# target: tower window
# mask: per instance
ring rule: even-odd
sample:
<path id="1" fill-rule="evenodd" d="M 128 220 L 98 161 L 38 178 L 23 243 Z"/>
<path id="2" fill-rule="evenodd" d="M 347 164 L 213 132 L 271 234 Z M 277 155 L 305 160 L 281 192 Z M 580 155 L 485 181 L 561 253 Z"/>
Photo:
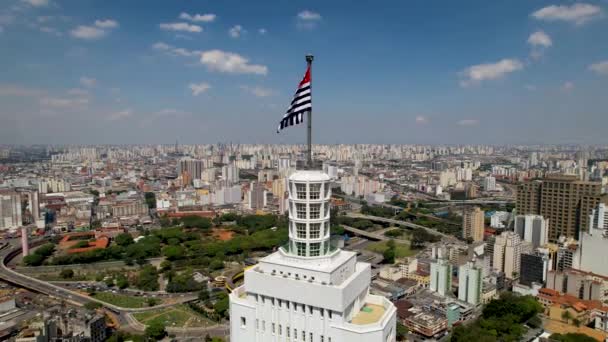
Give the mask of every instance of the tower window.
<path id="1" fill-rule="evenodd" d="M 321 204 L 319 203 L 315 204 L 310 204 L 310 219 L 318 219 L 320 218 Z"/>
<path id="2" fill-rule="evenodd" d="M 296 242 L 296 247 L 297 255 L 300 256 L 306 256 L 306 243 L 300 242 Z"/>
<path id="3" fill-rule="evenodd" d="M 309 194 L 309 198 L 312 200 L 316 200 L 320 198 L 321 184 L 319 183 L 315 184 L 309 184 L 309 190 L 310 190 Z"/>
<path id="4" fill-rule="evenodd" d="M 321 223 L 311 223 L 309 226 L 309 238 L 312 239 L 316 239 L 320 238 Z"/>
<path id="5" fill-rule="evenodd" d="M 296 203 L 296 217 L 299 219 L 306 219 L 306 204 L 300 203 Z"/>
<path id="6" fill-rule="evenodd" d="M 311 243 L 310 246 L 310 256 L 319 256 L 320 254 L 320 243 Z"/>
<path id="7" fill-rule="evenodd" d="M 295 223 L 296 227 L 296 234 L 298 238 L 306 239 L 306 224 L 304 223 Z"/>
<path id="8" fill-rule="evenodd" d="M 246 326 L 246 318 L 244 317 L 240 317 L 241 325 L 242 328 L 245 328 Z"/>
<path id="9" fill-rule="evenodd" d="M 306 199 L 306 184 L 300 184 L 296 183 L 295 186 L 296 186 L 296 190 L 297 198 L 300 199 Z"/>

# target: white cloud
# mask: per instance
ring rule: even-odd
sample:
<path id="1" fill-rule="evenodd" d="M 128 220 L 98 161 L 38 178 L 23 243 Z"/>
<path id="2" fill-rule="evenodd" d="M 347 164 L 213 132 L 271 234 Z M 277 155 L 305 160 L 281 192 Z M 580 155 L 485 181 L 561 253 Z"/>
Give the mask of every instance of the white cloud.
<path id="1" fill-rule="evenodd" d="M 309 21 L 317 21 L 321 20 L 322 17 L 321 16 L 319 13 L 308 10 L 304 10 L 300 12 L 299 12 L 297 16 L 299 19 Z"/>
<path id="2" fill-rule="evenodd" d="M 303 10 L 297 14 L 297 27 L 301 29 L 313 29 L 316 27 L 317 23 L 321 21 L 322 17 L 319 13 L 308 10 Z"/>
<path id="3" fill-rule="evenodd" d="M 480 122 L 479 120 L 475 119 L 464 119 L 457 122 L 457 124 L 461 126 L 474 126 L 479 124 Z"/>
<path id="4" fill-rule="evenodd" d="M 573 82 L 569 81 L 567 81 L 562 84 L 560 89 L 565 92 L 568 92 L 574 89 L 575 86 Z"/>
<path id="5" fill-rule="evenodd" d="M 49 97 L 45 97 L 40 100 L 41 105 L 48 107 L 66 109 L 70 109 L 81 108 L 89 104 L 89 99 L 85 98 L 63 98 Z"/>
<path id="6" fill-rule="evenodd" d="M 106 20 L 96 20 L 94 25 L 100 28 L 109 29 L 118 27 L 119 25 L 117 21 L 109 19 L 104 19 Z"/>
<path id="7" fill-rule="evenodd" d="M 73 37 L 81 39 L 90 40 L 100 39 L 106 35 L 106 31 L 102 29 L 92 26 L 81 25 L 69 32 Z"/>
<path id="8" fill-rule="evenodd" d="M 214 14 L 197 14 L 191 15 L 187 13 L 183 12 L 182 12 L 179 17 L 181 19 L 187 20 L 195 22 L 214 22 L 217 16 Z"/>
<path id="9" fill-rule="evenodd" d="M 80 82 L 83 86 L 88 87 L 93 87 L 96 85 L 97 81 L 95 78 L 92 78 L 83 76 L 83 77 L 80 78 Z"/>
<path id="10" fill-rule="evenodd" d="M 180 111 L 176 109 L 172 108 L 167 108 L 162 110 L 156 113 L 158 116 L 167 116 L 174 115 L 180 113 Z"/>
<path id="11" fill-rule="evenodd" d="M 527 43 L 532 46 L 531 57 L 537 59 L 541 57 L 544 53 L 545 49 L 552 46 L 552 40 L 548 34 L 541 30 L 540 30 L 531 34 L 528 39 Z"/>
<path id="12" fill-rule="evenodd" d="M 159 25 L 160 29 L 164 30 L 173 31 L 182 31 L 194 33 L 199 33 L 203 30 L 201 26 L 190 24 L 183 22 L 179 22 L 177 23 L 162 23 Z"/>
<path id="13" fill-rule="evenodd" d="M 110 114 L 108 118 L 109 120 L 114 121 L 124 119 L 129 117 L 132 116 L 133 112 L 131 109 L 126 109 L 121 111 L 115 112 Z"/>
<path id="14" fill-rule="evenodd" d="M 209 84 L 205 82 L 200 82 L 202 83 L 190 83 L 188 87 L 192 92 L 192 96 L 197 96 L 203 93 L 204 93 L 212 87 Z"/>
<path id="15" fill-rule="evenodd" d="M 606 61 L 602 61 L 592 64 L 588 67 L 589 69 L 590 70 L 600 75 L 608 75 L 608 60 L 604 60 Z"/>
<path id="16" fill-rule="evenodd" d="M 506 74 L 523 69 L 523 65 L 518 59 L 503 59 L 495 63 L 480 64 L 469 67 L 462 71 L 461 74 L 464 78 L 459 84 L 464 87 L 476 84 L 486 80 L 492 80 L 499 79 L 505 76 Z"/>
<path id="17" fill-rule="evenodd" d="M 45 7 L 49 5 L 50 4 L 49 0 L 21 0 L 22 3 L 25 3 L 31 6 L 36 7 Z"/>
<path id="18" fill-rule="evenodd" d="M 263 28 L 260 28 L 258 31 L 259 34 L 264 35 L 267 33 L 267 29 Z"/>
<path id="19" fill-rule="evenodd" d="M 153 43 L 152 48 L 156 50 L 165 52 L 170 55 L 174 56 L 191 57 L 196 56 L 200 56 L 201 52 L 202 51 L 194 50 L 189 50 L 182 48 L 178 48 L 162 42 L 158 42 L 154 44 Z"/>
<path id="20" fill-rule="evenodd" d="M 257 97 L 266 97 L 274 95 L 276 93 L 271 89 L 258 86 L 252 86 L 254 87 L 244 85 L 239 87 L 241 88 L 241 89 Z"/>
<path id="21" fill-rule="evenodd" d="M 549 35 L 548 35 L 543 31 L 536 31 L 530 35 L 527 41 L 530 45 L 534 46 L 549 47 L 552 45 L 552 41 Z"/>
<path id="22" fill-rule="evenodd" d="M 265 75 L 268 73 L 268 69 L 265 65 L 250 64 L 248 59 L 238 54 L 219 50 L 210 50 L 202 52 L 200 62 L 208 68 L 208 70 L 228 73 L 243 74 L 254 74 Z"/>
<path id="23" fill-rule="evenodd" d="M 57 36 L 61 36 L 64 34 L 57 29 L 52 27 L 42 26 L 40 27 L 40 31 L 45 33 L 52 34 Z"/>
<path id="24" fill-rule="evenodd" d="M 417 124 L 421 124 L 421 125 L 429 123 L 429 119 L 427 117 L 423 116 L 419 115 L 421 116 L 417 116 L 415 120 Z"/>
<path id="25" fill-rule="evenodd" d="M 40 90 L 31 88 L 24 87 L 19 85 L 4 84 L 0 84 L 0 96 L 16 96 L 23 97 L 38 96 L 44 93 Z"/>
<path id="26" fill-rule="evenodd" d="M 241 25 L 236 25 L 229 29 L 229 35 L 233 38 L 239 38 L 245 31 Z"/>
<path id="27" fill-rule="evenodd" d="M 602 11 L 599 6 L 582 3 L 576 3 L 569 6 L 567 5 L 553 5 L 545 7 L 532 13 L 533 17 L 539 20 L 550 21 L 563 21 L 573 23 L 577 25 L 583 24 L 601 15 Z"/>
<path id="28" fill-rule="evenodd" d="M 89 95 L 89 91 L 85 89 L 79 88 L 71 88 L 73 89 L 69 89 L 67 92 L 68 95 L 77 96 L 87 96 Z"/>

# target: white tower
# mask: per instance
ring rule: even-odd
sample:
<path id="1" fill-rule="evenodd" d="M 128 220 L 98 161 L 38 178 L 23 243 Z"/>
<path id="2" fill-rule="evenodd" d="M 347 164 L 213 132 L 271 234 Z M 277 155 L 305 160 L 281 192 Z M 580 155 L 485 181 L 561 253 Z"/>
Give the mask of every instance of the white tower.
<path id="1" fill-rule="evenodd" d="M 385 297 L 368 294 L 371 280 L 371 268 L 369 264 L 356 261 L 356 253 L 333 248 L 330 243 L 330 180 L 328 175 L 320 171 L 298 171 L 291 176 L 288 183 L 289 205 L 289 242 L 274 253 L 264 258 L 255 266 L 245 271 L 245 283 L 230 294 L 230 339 L 234 342 L 298 341 L 307 342 L 395 342 L 396 330 L 396 310 L 393 304 Z"/>

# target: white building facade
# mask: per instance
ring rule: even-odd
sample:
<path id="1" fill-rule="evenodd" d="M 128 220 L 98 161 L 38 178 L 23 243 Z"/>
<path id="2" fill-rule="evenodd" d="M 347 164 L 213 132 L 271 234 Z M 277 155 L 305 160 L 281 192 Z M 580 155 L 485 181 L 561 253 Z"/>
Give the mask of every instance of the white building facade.
<path id="1" fill-rule="evenodd" d="M 230 339 L 234 342 L 266 342 L 291 341 L 314 342 L 391 342 L 396 340 L 396 308 L 387 298 L 370 294 L 371 269 L 369 264 L 356 261 L 356 253 L 333 248 L 330 244 L 329 217 L 331 189 L 329 176 L 321 171 L 299 171 L 289 177 L 288 187 L 289 199 L 289 243 L 274 253 L 264 258 L 255 266 L 245 271 L 245 283 L 230 294 Z"/>
<path id="2" fill-rule="evenodd" d="M 482 283 L 482 269 L 475 266 L 473 262 L 468 262 L 468 263 L 459 267 L 459 273 L 458 277 L 459 281 L 458 292 L 458 296 L 459 300 L 475 305 L 479 305 L 481 303 Z"/>

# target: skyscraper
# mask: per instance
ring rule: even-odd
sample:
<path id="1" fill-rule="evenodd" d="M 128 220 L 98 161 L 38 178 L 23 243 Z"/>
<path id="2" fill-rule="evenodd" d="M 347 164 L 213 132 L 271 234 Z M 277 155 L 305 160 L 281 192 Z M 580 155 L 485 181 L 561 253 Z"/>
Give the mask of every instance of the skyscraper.
<path id="1" fill-rule="evenodd" d="M 516 279 L 520 272 L 521 242 L 519 235 L 511 231 L 506 231 L 497 236 L 494 244 L 493 267 L 496 271 L 503 272 L 508 279 Z"/>
<path id="2" fill-rule="evenodd" d="M 545 245 L 548 241 L 548 222 L 542 216 L 536 215 L 517 215 L 515 219 L 515 232 L 519 235 L 522 240 L 532 243 L 532 247 L 536 248 Z"/>
<path id="3" fill-rule="evenodd" d="M 484 211 L 477 207 L 471 209 L 467 209 L 463 214 L 463 238 L 467 239 L 471 239 L 475 242 L 483 241 L 484 237 Z"/>
<path id="4" fill-rule="evenodd" d="M 319 342 L 396 341 L 396 308 L 387 298 L 370 294 L 371 268 L 369 264 L 356 261 L 356 253 L 333 248 L 330 244 L 329 218 L 330 200 L 330 179 L 325 173 L 318 171 L 299 171 L 290 176 L 288 185 L 289 201 L 289 243 L 274 253 L 260 260 L 259 264 L 246 271 L 244 285 L 234 290 L 230 295 L 230 316 L 231 342 L 268 341 L 300 341 Z"/>
<path id="5" fill-rule="evenodd" d="M 601 194 L 601 183 L 597 182 L 580 181 L 576 176 L 552 176 L 541 181 L 535 181 L 523 184 L 518 187 L 516 209 L 519 214 L 539 214 L 549 221 L 549 240 L 556 241 L 560 236 L 573 237 L 577 238 L 579 226 L 584 230 L 587 226 L 588 216 L 596 205 L 606 200 Z"/>
<path id="6" fill-rule="evenodd" d="M 466 264 L 459 267 L 458 284 L 458 296 L 459 300 L 475 305 L 479 304 L 481 300 L 482 284 L 482 269 L 475 266 L 473 262 L 469 262 Z"/>
<path id="7" fill-rule="evenodd" d="M 451 293 L 452 279 L 452 266 L 448 260 L 442 258 L 431 262 L 430 269 L 430 273 L 431 278 L 430 283 L 430 290 L 438 293 L 443 296 L 445 296 Z"/>
<path id="8" fill-rule="evenodd" d="M 22 225 L 22 219 L 21 198 L 19 193 L 13 192 L 4 192 L 0 194 L 0 229 L 13 229 L 17 228 Z"/>

